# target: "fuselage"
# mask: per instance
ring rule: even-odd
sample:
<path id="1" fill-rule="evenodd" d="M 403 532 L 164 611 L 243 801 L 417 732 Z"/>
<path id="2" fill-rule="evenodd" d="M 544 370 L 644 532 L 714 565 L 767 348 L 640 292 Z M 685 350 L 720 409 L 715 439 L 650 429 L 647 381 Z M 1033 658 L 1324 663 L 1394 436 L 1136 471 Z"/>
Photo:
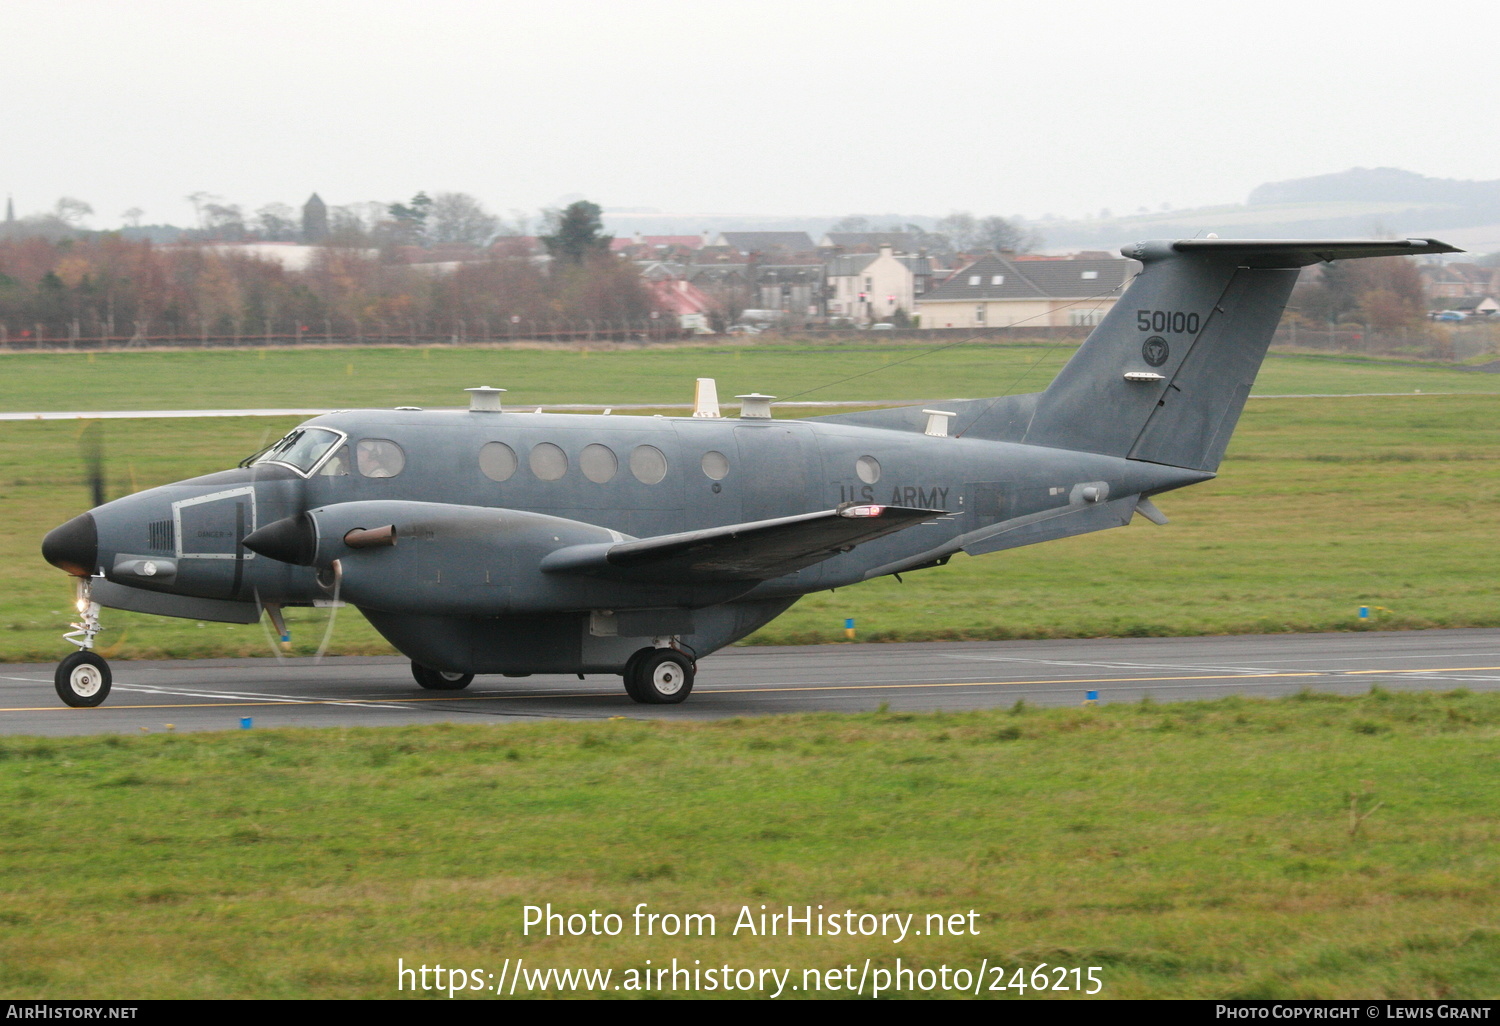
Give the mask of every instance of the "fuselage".
<path id="1" fill-rule="evenodd" d="M 404 500 L 518 510 L 578 521 L 636 538 L 770 519 L 860 502 L 947 510 L 948 516 L 873 542 L 756 588 L 755 597 L 799 595 L 864 580 L 878 570 L 936 550 L 956 551 L 962 538 L 999 523 L 1090 502 L 1163 491 L 1208 476 L 1126 459 L 1024 445 L 800 420 L 367 410 L 335 413 L 306 421 L 298 466 L 273 460 L 137 493 L 93 510 L 98 533 L 96 565 L 110 581 L 138 588 L 231 601 L 294 604 L 320 597 L 312 570 L 258 557 L 239 543 L 259 526 L 310 509 L 371 500 Z M 144 576 L 136 559 L 158 559 L 157 573 Z M 175 574 L 162 573 L 163 560 L 176 560 Z"/>

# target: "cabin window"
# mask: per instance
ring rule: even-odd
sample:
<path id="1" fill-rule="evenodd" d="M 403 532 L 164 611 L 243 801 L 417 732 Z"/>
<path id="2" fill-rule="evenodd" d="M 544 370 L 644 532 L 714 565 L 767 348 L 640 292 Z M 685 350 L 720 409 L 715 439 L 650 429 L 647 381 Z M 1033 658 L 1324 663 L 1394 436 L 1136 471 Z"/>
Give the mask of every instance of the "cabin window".
<path id="1" fill-rule="evenodd" d="M 332 457 L 328 459 L 318 471 L 319 476 L 347 476 L 350 472 L 351 460 L 348 446 L 344 445 L 339 448 Z"/>
<path id="2" fill-rule="evenodd" d="M 879 481 L 881 474 L 881 467 L 879 461 L 873 456 L 866 455 L 858 458 L 856 462 L 856 471 L 859 478 L 867 484 L 874 484 Z"/>
<path id="3" fill-rule="evenodd" d="M 618 461 L 614 452 L 606 446 L 598 443 L 587 445 L 582 451 L 579 458 L 579 466 L 585 477 L 592 482 L 603 483 L 610 481 L 618 472 Z"/>
<path id="4" fill-rule="evenodd" d="M 356 446 L 356 465 L 361 475 L 371 478 L 390 478 L 399 475 L 404 468 L 405 454 L 401 447 L 394 441 L 387 439 L 361 439 Z"/>
<path id="5" fill-rule="evenodd" d="M 504 443 L 493 440 L 482 447 L 479 456 L 479 465 L 485 476 L 494 481 L 501 482 L 508 480 L 518 469 L 518 459 L 513 449 Z"/>
<path id="6" fill-rule="evenodd" d="M 708 451 L 702 458 L 701 465 L 704 474 L 711 479 L 717 481 L 724 479 L 729 471 L 729 462 L 725 454 L 715 451 Z"/>
<path id="7" fill-rule="evenodd" d="M 631 472 L 641 483 L 652 484 L 658 483 L 664 479 L 667 469 L 666 458 L 660 450 L 650 445 L 640 445 L 632 451 L 629 461 Z"/>
<path id="8" fill-rule="evenodd" d="M 553 481 L 563 478 L 568 468 L 568 459 L 566 454 L 558 445 L 543 442 L 533 447 L 529 456 L 529 465 L 534 475 L 541 480 Z"/>

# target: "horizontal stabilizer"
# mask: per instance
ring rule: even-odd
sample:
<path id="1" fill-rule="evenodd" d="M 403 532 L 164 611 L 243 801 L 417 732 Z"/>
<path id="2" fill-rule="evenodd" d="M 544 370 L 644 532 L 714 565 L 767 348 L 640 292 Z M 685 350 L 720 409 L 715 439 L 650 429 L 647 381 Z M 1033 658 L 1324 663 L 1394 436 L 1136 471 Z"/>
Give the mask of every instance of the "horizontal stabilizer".
<path id="1" fill-rule="evenodd" d="M 1392 240 L 1263 240 L 1207 239 L 1179 240 L 1171 243 L 1171 249 L 1179 253 L 1197 256 L 1232 258 L 1247 267 L 1278 268 L 1300 267 L 1322 262 L 1354 258 L 1429 255 L 1463 251 L 1433 238 L 1411 238 Z M 1139 247 L 1126 247 L 1121 251 L 1128 256 L 1135 256 L 1132 249 L 1150 246 L 1147 242 Z"/>
<path id="2" fill-rule="evenodd" d="M 600 576 L 619 580 L 697 582 L 770 580 L 820 562 L 864 543 L 944 515 L 945 511 L 869 504 L 847 504 L 832 510 L 615 543 L 595 543 L 571 546 L 551 553 L 540 564 L 544 572 Z"/>

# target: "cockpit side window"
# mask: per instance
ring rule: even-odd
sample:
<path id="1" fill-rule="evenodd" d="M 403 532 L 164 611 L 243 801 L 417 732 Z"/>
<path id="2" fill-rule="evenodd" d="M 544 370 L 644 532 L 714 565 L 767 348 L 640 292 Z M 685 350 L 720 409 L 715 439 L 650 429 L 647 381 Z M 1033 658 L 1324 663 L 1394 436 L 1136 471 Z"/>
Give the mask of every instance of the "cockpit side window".
<path id="1" fill-rule="evenodd" d="M 356 464 L 361 475 L 372 478 L 388 478 L 397 476 L 403 471 L 406 459 L 401 446 L 392 440 L 367 438 L 359 441 L 356 447 Z"/>
<path id="2" fill-rule="evenodd" d="M 273 462 L 291 466 L 305 474 L 309 473 L 328 452 L 342 441 L 341 435 L 328 429 L 299 427 L 257 456 L 251 465 Z"/>
<path id="3" fill-rule="evenodd" d="M 348 445 L 342 445 L 322 466 L 318 472 L 319 476 L 339 477 L 346 476 L 350 473 L 351 461 Z"/>

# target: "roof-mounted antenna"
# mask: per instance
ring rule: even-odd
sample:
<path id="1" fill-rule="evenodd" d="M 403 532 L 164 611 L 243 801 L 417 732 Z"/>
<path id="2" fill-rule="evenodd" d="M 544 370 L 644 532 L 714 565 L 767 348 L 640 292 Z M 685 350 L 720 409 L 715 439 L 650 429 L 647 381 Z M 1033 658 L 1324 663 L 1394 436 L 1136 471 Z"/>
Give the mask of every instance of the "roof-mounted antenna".
<path id="1" fill-rule="evenodd" d="M 696 379 L 694 403 L 692 416 L 702 418 L 720 418 L 721 414 L 716 389 L 716 382 L 714 378 L 700 377 Z"/>
<path id="2" fill-rule="evenodd" d="M 469 412 L 503 412 L 500 396 L 508 390 L 486 386 L 481 386 L 464 389 L 470 396 Z"/>
<path id="3" fill-rule="evenodd" d="M 777 397 L 756 393 L 735 396 L 735 398 L 741 401 L 741 419 L 771 419 L 771 403 Z"/>

